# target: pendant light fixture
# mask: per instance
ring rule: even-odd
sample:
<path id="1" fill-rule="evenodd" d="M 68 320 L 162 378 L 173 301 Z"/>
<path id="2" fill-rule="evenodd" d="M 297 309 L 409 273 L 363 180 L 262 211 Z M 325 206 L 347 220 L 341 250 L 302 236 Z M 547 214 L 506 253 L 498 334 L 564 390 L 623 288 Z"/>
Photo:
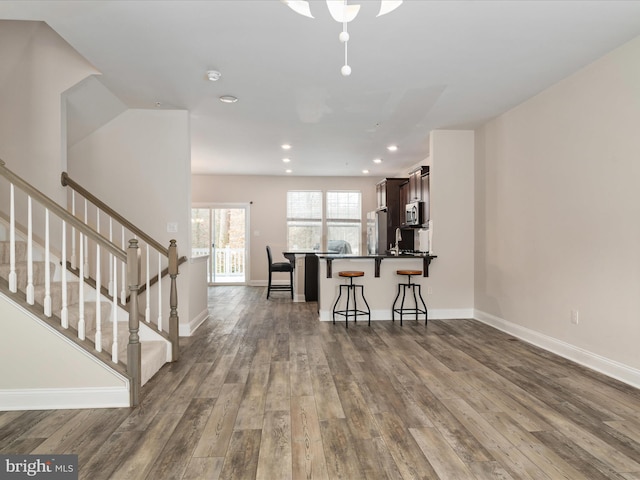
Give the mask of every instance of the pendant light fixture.
<path id="1" fill-rule="evenodd" d="M 360 5 L 348 4 L 346 0 L 326 0 L 326 4 L 333 19 L 338 22 L 343 24 L 343 30 L 339 35 L 339 39 L 344 45 L 344 51 L 345 59 L 344 64 L 341 69 L 341 74 L 348 77 L 351 73 L 351 68 L 348 63 L 348 42 L 350 37 L 347 28 L 347 24 L 355 19 L 360 10 Z M 297 13 L 310 18 L 314 18 L 311 12 L 308 0 L 281 0 Z M 398 8 L 403 2 L 403 0 L 380 0 L 380 9 L 377 17 L 384 15 Z"/>

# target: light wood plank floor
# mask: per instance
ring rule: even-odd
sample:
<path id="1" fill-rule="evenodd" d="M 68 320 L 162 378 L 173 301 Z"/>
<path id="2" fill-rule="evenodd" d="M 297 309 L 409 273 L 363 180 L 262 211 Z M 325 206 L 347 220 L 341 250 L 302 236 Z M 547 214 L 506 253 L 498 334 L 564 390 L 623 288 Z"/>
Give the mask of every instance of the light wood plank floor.
<path id="1" fill-rule="evenodd" d="M 389 322 L 358 323 L 349 327 L 316 321 L 316 303 L 293 304 L 284 293 L 267 300 L 264 287 L 214 287 L 210 289 L 210 319 L 190 338 L 182 339 L 182 360 L 166 366 L 143 388 L 141 405 L 136 409 L 0 412 L 0 453 L 78 453 L 81 479 L 208 479 L 480 479 L 640 479 L 640 391 L 593 372 L 471 320 L 419 322 L 406 321 L 403 327 Z"/>

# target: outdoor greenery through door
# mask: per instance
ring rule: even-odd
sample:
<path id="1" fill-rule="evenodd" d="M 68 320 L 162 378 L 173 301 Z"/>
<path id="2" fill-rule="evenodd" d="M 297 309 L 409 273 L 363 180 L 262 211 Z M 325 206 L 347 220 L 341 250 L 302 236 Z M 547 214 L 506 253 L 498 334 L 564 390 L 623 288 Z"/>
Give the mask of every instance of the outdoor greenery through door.
<path id="1" fill-rule="evenodd" d="M 246 282 L 246 232 L 247 206 L 221 207 L 210 206 L 206 207 L 192 208 L 192 256 L 209 255 L 207 271 L 207 279 L 210 284 L 234 284 Z"/>

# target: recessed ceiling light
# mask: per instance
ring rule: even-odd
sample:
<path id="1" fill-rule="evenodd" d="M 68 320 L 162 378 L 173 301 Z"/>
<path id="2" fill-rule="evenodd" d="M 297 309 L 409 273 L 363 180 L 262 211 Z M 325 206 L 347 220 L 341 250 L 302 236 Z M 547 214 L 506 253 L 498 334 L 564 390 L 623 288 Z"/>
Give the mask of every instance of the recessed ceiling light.
<path id="1" fill-rule="evenodd" d="M 284 158 L 281 160 L 285 163 L 289 163 L 291 161 L 290 158 Z"/>
<path id="2" fill-rule="evenodd" d="M 369 170 L 365 169 L 363 170 L 362 171 L 363 174 L 368 174 L 369 172 Z"/>
<path id="3" fill-rule="evenodd" d="M 224 103 L 234 103 L 238 101 L 238 98 L 234 96 L 230 95 L 224 95 L 219 97 L 219 100 Z"/>
<path id="4" fill-rule="evenodd" d="M 285 170 L 286 173 L 292 173 L 292 170 L 290 169 Z"/>
<path id="5" fill-rule="evenodd" d="M 207 72 L 207 76 L 208 80 L 213 81 L 213 82 L 218 81 L 221 77 L 221 73 L 218 71 L 214 70 L 210 70 L 208 71 Z"/>
<path id="6" fill-rule="evenodd" d="M 378 164 L 382 163 L 382 159 L 380 158 L 375 158 L 377 159 L 373 159 L 373 162 L 377 164 Z"/>
<path id="7" fill-rule="evenodd" d="M 289 144 L 282 144 L 281 147 L 282 149 L 287 150 L 291 149 L 291 145 Z"/>
<path id="8" fill-rule="evenodd" d="M 397 151 L 398 149 L 397 145 L 390 145 L 387 147 L 388 151 L 393 152 Z"/>

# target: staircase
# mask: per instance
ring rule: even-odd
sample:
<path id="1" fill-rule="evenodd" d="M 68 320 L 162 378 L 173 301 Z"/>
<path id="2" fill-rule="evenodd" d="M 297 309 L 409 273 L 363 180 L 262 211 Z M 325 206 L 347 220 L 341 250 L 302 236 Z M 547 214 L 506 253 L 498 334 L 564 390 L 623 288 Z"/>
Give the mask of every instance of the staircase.
<path id="1" fill-rule="evenodd" d="M 85 338 L 95 345 L 98 319 L 100 320 L 101 351 L 110 352 L 115 343 L 118 352 L 116 357 L 126 368 L 128 336 L 128 320 L 116 320 L 116 326 L 111 322 L 113 302 L 101 298 L 98 307 L 95 300 L 79 302 L 79 278 L 71 272 L 61 272 L 61 266 L 51 262 L 49 266 L 51 308 L 51 312 L 61 312 L 63 307 L 62 294 L 63 289 L 61 280 L 53 280 L 64 274 L 68 276 L 67 300 L 66 304 L 68 325 L 73 337 L 77 337 L 80 318 L 84 319 Z M 146 333 L 146 337 L 157 335 L 157 339 L 141 340 L 142 360 L 141 384 L 144 385 L 171 357 L 169 350 L 170 346 L 168 341 L 151 331 Z M 27 251 L 27 243 L 23 241 L 16 241 L 16 268 L 18 292 L 26 296 L 28 272 Z M 43 308 L 45 303 L 46 291 L 45 277 L 47 269 L 44 260 L 33 261 L 33 287 L 35 303 Z M 10 270 L 10 242 L 3 239 L 0 243 L 0 277 L 8 282 Z M 61 325 L 60 313 L 51 315 L 51 321 Z M 85 285 L 90 297 L 95 297 L 95 289 Z M 126 318 L 126 311 L 115 317 Z M 117 341 L 114 343 L 114 328 L 117 333 Z M 42 257 L 41 252 L 36 252 L 35 257 Z M 99 307 L 100 312 L 96 314 Z"/>
<path id="2" fill-rule="evenodd" d="M 130 402 L 132 407 L 139 403 L 140 389 L 164 364 L 178 359 L 177 312 L 177 294 L 176 279 L 179 265 L 175 241 L 167 249 L 159 245 L 142 232 L 127 230 L 124 225 L 120 226 L 122 241 L 120 247 L 112 241 L 112 226 L 125 222 L 132 229 L 136 228 L 104 205 L 94 206 L 95 220 L 91 225 L 87 218 L 88 200 L 84 200 L 84 219 L 58 205 L 6 168 L 0 159 L 0 206 L 9 205 L 9 211 L 0 210 L 0 292 L 42 321 L 51 326 L 112 369 L 129 378 Z M 109 224 L 109 236 L 100 234 L 101 222 Z M 163 329 L 163 315 L 170 311 L 167 324 L 168 332 Z M 162 297 L 162 291 L 169 289 L 169 294 Z M 75 210 L 75 188 L 72 195 Z M 9 201 L 5 202 L 5 193 L 9 194 Z M 105 216 L 105 209 L 114 215 Z"/>

